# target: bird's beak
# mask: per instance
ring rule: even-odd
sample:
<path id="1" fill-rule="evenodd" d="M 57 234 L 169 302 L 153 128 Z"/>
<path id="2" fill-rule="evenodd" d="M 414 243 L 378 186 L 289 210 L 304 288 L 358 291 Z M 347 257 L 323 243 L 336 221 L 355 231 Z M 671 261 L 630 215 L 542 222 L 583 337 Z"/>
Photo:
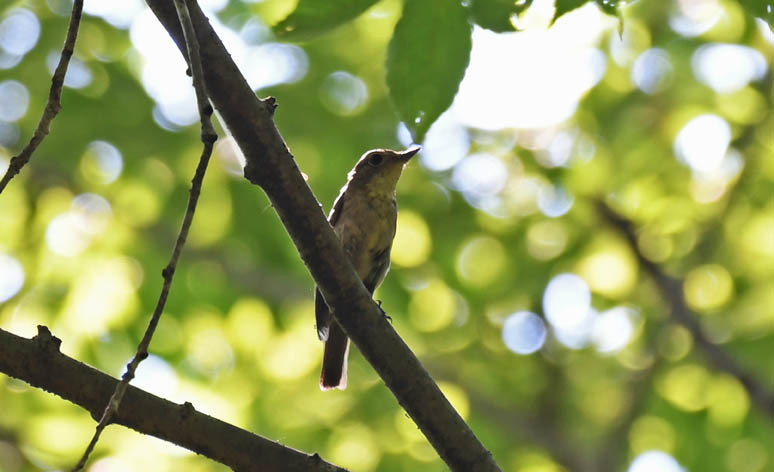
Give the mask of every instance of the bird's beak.
<path id="1" fill-rule="evenodd" d="M 421 150 L 420 146 L 414 145 L 416 146 L 412 146 L 404 151 L 397 153 L 398 159 L 403 162 L 407 162 L 416 154 Z"/>

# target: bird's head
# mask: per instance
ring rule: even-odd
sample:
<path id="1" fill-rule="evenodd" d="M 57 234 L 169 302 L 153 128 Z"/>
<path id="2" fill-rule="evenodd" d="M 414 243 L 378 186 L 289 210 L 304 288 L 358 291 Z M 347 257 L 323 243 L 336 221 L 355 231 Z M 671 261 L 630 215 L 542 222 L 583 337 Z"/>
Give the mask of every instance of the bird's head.
<path id="1" fill-rule="evenodd" d="M 365 190 L 369 195 L 386 194 L 393 194 L 398 180 L 406 163 L 420 150 L 420 146 L 413 146 L 404 151 L 396 151 L 385 149 L 377 149 L 368 151 L 362 155 L 358 162 L 349 174 L 348 186 Z"/>

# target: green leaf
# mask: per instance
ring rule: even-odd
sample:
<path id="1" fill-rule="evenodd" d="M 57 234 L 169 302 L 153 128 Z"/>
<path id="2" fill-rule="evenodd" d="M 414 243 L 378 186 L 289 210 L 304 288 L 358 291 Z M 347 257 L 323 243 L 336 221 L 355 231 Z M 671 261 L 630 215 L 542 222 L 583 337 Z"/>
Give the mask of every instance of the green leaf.
<path id="1" fill-rule="evenodd" d="M 617 0 L 594 0 L 600 9 L 605 13 L 610 15 L 617 16 L 618 14 L 618 7 L 620 2 Z"/>
<path id="2" fill-rule="evenodd" d="M 751 15 L 759 18 L 767 22 L 772 31 L 774 32 L 774 0 L 740 0 L 740 2 L 746 11 Z"/>
<path id="3" fill-rule="evenodd" d="M 405 3 L 403 14 L 397 24 L 389 46 L 387 61 L 387 84 L 390 90 L 390 96 L 401 118 L 411 132 L 415 142 L 421 142 L 429 127 L 452 102 L 469 61 L 471 46 L 471 26 L 468 22 L 466 8 L 457 0 L 412 0 Z"/>
<path id="4" fill-rule="evenodd" d="M 596 4 L 597 4 L 601 11 L 609 15 L 616 16 L 618 20 L 618 29 L 619 37 L 622 37 L 624 24 L 623 21 L 623 17 L 619 8 L 625 1 L 619 0 L 595 0 Z"/>
<path id="5" fill-rule="evenodd" d="M 555 13 L 551 23 L 552 24 L 562 16 L 567 13 L 586 4 L 590 0 L 556 0 L 555 5 Z"/>
<path id="6" fill-rule="evenodd" d="M 510 20 L 511 16 L 519 13 L 523 11 L 531 5 L 532 0 L 522 0 L 518 2 L 514 0 L 472 0 L 470 8 L 471 19 L 480 26 L 496 32 L 502 32 L 515 31 L 516 29 Z"/>
<path id="7" fill-rule="evenodd" d="M 552 20 L 552 24 L 559 18 L 565 14 L 584 5 L 591 0 L 556 0 L 555 5 L 555 13 Z M 622 22 L 619 10 L 619 6 L 623 3 L 621 0 L 594 0 L 594 2 L 604 13 L 618 17 L 620 22 Z"/>
<path id="8" fill-rule="evenodd" d="M 357 17 L 374 4 L 378 0 L 299 0 L 295 10 L 286 18 L 273 26 L 274 33 L 279 37 L 286 40 L 302 41 L 311 39 L 323 34 Z"/>

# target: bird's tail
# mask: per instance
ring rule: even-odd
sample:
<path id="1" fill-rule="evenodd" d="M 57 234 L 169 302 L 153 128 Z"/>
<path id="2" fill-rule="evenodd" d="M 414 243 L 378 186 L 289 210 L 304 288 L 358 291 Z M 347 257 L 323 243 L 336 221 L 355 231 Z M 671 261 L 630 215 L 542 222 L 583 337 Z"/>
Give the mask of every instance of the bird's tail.
<path id="1" fill-rule="evenodd" d="M 320 382 L 320 389 L 326 390 L 337 388 L 342 390 L 346 388 L 347 380 L 347 360 L 349 344 L 349 340 L 344 331 L 335 320 L 331 321 L 327 341 L 325 341 L 324 352 Z"/>

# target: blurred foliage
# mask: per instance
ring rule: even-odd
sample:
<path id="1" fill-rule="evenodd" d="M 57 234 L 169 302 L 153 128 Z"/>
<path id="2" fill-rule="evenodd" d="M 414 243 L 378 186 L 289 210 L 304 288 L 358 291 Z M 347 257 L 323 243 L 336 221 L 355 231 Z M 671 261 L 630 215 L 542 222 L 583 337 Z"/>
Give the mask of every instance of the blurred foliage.
<path id="1" fill-rule="evenodd" d="M 764 472 L 774 470 L 774 425 L 752 402 L 740 381 L 708 365 L 687 330 L 670 322 L 668 305 L 622 236 L 596 213 L 594 202 L 602 198 L 637 225 L 638 251 L 684 282 L 685 299 L 712 340 L 772 389 L 774 346 L 774 125 L 771 66 L 774 55 L 769 2 L 749 0 L 594 2 L 529 2 L 475 1 L 441 7 L 438 1 L 370 1 L 301 2 L 207 2 L 239 62 L 241 46 L 257 52 L 289 47 L 271 34 L 271 25 L 293 25 L 287 39 L 315 38 L 290 51 L 306 60 L 303 75 L 258 91 L 278 98 L 277 125 L 326 210 L 358 157 L 367 148 L 408 145 L 394 107 L 418 140 L 428 131 L 424 154 L 407 168 L 398 189 L 401 210 L 391 272 L 377 294 L 401 334 L 506 471 L 623 470 L 645 451 L 661 450 L 692 471 Z M 151 32 L 141 27 L 147 12 L 123 22 L 114 12 L 90 12 L 88 4 L 63 100 L 63 109 L 33 160 L 0 196 L 0 296 L 0 327 L 30 338 L 39 323 L 50 326 L 66 353 L 113 375 L 120 375 L 142 334 L 161 287 L 161 274 L 176 236 L 199 151 L 198 127 L 177 123 L 165 112 L 153 90 L 162 77 L 152 75 L 138 45 Z M 444 470 L 443 464 L 355 348 L 350 355 L 349 388 L 342 392 L 320 392 L 316 384 L 322 349 L 314 331 L 311 279 L 264 194 L 241 178 L 235 146 L 222 130 L 195 219 L 149 359 L 140 366 L 135 385 L 177 402 L 191 401 L 198 410 L 357 471 Z M 594 41 L 605 68 L 569 118 L 546 127 L 486 129 L 462 126 L 430 143 L 455 92 L 471 50 L 469 19 L 487 29 L 528 37 L 575 27 L 574 39 L 593 26 L 604 32 Z M 39 21 L 39 36 L 30 47 L 7 39 L 26 35 L 0 23 L 0 163 L 5 164 L 30 137 L 48 94 L 51 57 L 56 58 L 66 30 L 69 1 L 29 0 L 0 6 L 0 22 L 23 11 Z M 87 412 L 14 379 L 0 375 L 0 470 L 12 472 L 71 467 L 92 434 L 94 424 Z M 110 426 L 100 442 L 92 470 L 225 470 L 222 466 L 122 428 Z M 741 46 L 758 72 L 733 88 L 717 83 L 699 65 L 718 46 Z M 562 289 L 583 288 L 601 334 L 562 331 L 545 308 L 571 298 Z M 537 320 L 545 339 L 520 332 L 524 339 L 541 341 L 535 354 L 516 354 L 503 328 Z M 576 77 L 549 77 L 534 83 L 558 96 Z M 696 159 L 696 143 L 716 143 L 727 135 L 726 147 Z M 499 63 L 520 65 L 520 50 L 496 57 Z M 247 76 L 272 75 L 270 71 L 239 63 Z M 599 12 L 614 4 L 624 24 Z M 543 300 L 550 282 L 560 297 Z M 466 146 L 440 149 L 462 137 Z M 572 39 L 558 47 L 571 51 Z"/>
<path id="2" fill-rule="evenodd" d="M 342 0 L 327 2 L 318 2 L 311 0 L 300 0 L 296 6 L 293 12 L 285 19 L 273 26 L 275 33 L 284 40 L 293 40 L 310 39 L 327 32 L 333 28 L 351 20 L 361 14 L 374 4 L 377 0 Z"/>

